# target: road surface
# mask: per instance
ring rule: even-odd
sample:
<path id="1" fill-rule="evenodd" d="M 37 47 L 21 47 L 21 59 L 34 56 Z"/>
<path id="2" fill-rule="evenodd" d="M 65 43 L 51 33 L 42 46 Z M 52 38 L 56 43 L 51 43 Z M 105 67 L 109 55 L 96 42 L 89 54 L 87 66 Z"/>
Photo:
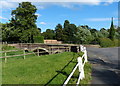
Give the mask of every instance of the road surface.
<path id="1" fill-rule="evenodd" d="M 120 86 L 119 84 L 120 82 L 120 67 L 119 62 L 120 64 L 119 54 L 118 56 L 120 49 L 120 47 L 112 48 L 96 48 L 88 47 L 87 50 L 89 59 L 88 57 L 88 59 L 92 64 L 92 79 L 91 84 L 94 86 L 95 84 L 99 84 L 107 86 Z"/>

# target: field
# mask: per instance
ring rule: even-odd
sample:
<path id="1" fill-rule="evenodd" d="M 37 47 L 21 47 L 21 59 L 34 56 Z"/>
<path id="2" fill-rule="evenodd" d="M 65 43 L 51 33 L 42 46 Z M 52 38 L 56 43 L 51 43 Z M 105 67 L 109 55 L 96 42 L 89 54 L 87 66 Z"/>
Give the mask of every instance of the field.
<path id="1" fill-rule="evenodd" d="M 7 63 L 4 63 L 4 59 L 3 58 L 2 67 L 2 83 L 5 84 L 48 84 L 63 84 L 66 79 L 69 75 L 76 64 L 77 62 L 76 60 L 77 54 L 70 52 L 64 52 L 64 53 L 48 55 L 39 56 L 31 55 L 26 57 L 28 58 L 24 59 L 21 57 L 8 58 Z M 87 71 L 85 73 L 87 76 L 87 78 L 80 83 L 82 84 L 87 84 L 91 78 L 90 79 L 90 74 L 87 72 L 91 72 L 90 68 L 91 70 L 90 64 L 87 63 L 87 65 L 85 65 Z M 76 71 L 74 75 L 70 81 L 69 84 L 75 84 L 76 81 L 78 77 L 78 71 Z M 20 53 L 19 51 L 18 53 Z"/>

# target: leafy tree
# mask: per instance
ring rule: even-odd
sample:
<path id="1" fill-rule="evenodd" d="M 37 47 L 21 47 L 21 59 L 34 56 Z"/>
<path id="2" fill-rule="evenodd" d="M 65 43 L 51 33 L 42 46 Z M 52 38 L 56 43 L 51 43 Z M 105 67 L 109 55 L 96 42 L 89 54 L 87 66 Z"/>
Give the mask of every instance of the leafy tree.
<path id="1" fill-rule="evenodd" d="M 1 37 L 2 37 L 2 41 L 7 41 L 7 36 L 8 38 L 10 34 L 8 33 L 10 32 L 8 28 L 6 26 L 8 25 L 1 23 L 0 24 L 0 28 L 2 32 Z"/>
<path id="2" fill-rule="evenodd" d="M 70 22 L 67 20 L 65 20 L 64 25 L 64 29 L 69 27 Z"/>
<path id="3" fill-rule="evenodd" d="M 115 31 L 113 23 L 113 18 L 112 16 L 111 26 L 109 32 L 109 37 L 112 41 L 113 40 L 115 35 Z"/>
<path id="4" fill-rule="evenodd" d="M 42 35 L 43 35 L 45 39 L 55 39 L 55 34 L 54 30 L 48 29 L 47 28 L 46 32 L 43 32 Z"/>
<path id="5" fill-rule="evenodd" d="M 72 41 L 70 42 L 75 43 L 76 42 L 75 35 L 77 32 L 77 28 L 75 24 L 70 24 L 68 30 L 68 41 Z"/>
<path id="6" fill-rule="evenodd" d="M 37 28 L 39 31 L 41 34 L 41 28 Z"/>
<path id="7" fill-rule="evenodd" d="M 42 36 L 34 36 L 34 43 L 44 43 L 44 37 Z"/>
<path id="8" fill-rule="evenodd" d="M 18 38 L 19 36 L 19 41 L 22 42 L 28 42 L 32 43 L 31 42 L 33 43 L 34 41 L 33 36 L 39 36 L 40 34 L 39 29 L 38 31 L 37 27 L 35 23 L 37 18 L 37 14 L 36 16 L 35 13 L 37 9 L 34 5 L 31 4 L 31 2 L 23 2 L 18 4 L 20 5 L 14 10 L 13 9 L 11 15 L 12 13 L 12 19 L 10 21 L 11 26 L 12 26 L 15 28 L 12 30 L 16 31 Z"/>
<path id="9" fill-rule="evenodd" d="M 116 31 L 120 34 L 120 27 L 118 27 Z"/>
<path id="10" fill-rule="evenodd" d="M 77 40 L 77 43 L 84 44 L 90 43 L 93 39 L 93 37 L 90 31 L 89 30 L 89 29 L 81 27 L 80 25 L 78 28 L 77 34 L 76 32 L 75 36 Z"/>
<path id="11" fill-rule="evenodd" d="M 101 28 L 100 32 L 102 33 L 105 38 L 107 38 L 109 36 L 109 32 L 104 28 Z"/>
<path id="12" fill-rule="evenodd" d="M 116 30 L 114 38 L 116 39 L 120 39 L 120 35 Z"/>
<path id="13" fill-rule="evenodd" d="M 68 41 L 68 29 L 70 22 L 67 20 L 65 20 L 64 24 L 63 28 L 64 26 L 63 31 L 63 41 L 66 42 Z"/>
<path id="14" fill-rule="evenodd" d="M 77 31 L 77 28 L 75 24 L 69 24 L 71 23 L 67 20 L 65 20 L 64 25 L 63 31 L 63 35 L 64 39 L 63 38 L 64 42 L 67 42 L 72 43 L 70 42 L 75 43 L 74 33 L 75 35 Z"/>
<path id="15" fill-rule="evenodd" d="M 1 25 L 2 37 L 2 41 L 8 41 L 6 42 L 14 41 L 18 41 L 18 37 L 14 34 L 18 34 L 14 31 L 13 32 L 13 27 L 9 26 L 9 23 L 3 24 L 1 22 L 0 27 Z"/>
<path id="16" fill-rule="evenodd" d="M 62 25 L 60 24 L 58 24 L 55 29 L 55 36 L 56 40 L 62 41 L 63 39 L 63 32 Z"/>
<path id="17" fill-rule="evenodd" d="M 94 38 L 92 42 L 90 43 L 94 44 L 97 44 L 98 43 L 98 39 L 100 35 L 99 34 L 97 30 L 95 29 L 90 29 L 90 31 L 92 35 Z M 98 35 L 99 35 L 99 36 L 98 37 Z"/>
<path id="18" fill-rule="evenodd" d="M 105 36 L 99 31 L 97 32 L 98 38 L 103 38 Z"/>

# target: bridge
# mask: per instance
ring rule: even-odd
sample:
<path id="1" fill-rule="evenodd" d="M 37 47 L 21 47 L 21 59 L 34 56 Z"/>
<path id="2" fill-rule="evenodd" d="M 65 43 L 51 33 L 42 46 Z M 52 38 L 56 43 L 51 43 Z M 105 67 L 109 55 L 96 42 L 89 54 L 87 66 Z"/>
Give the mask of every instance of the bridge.
<path id="1" fill-rule="evenodd" d="M 8 46 L 15 46 L 16 48 L 25 49 L 26 53 L 28 51 L 39 52 L 39 54 L 54 54 L 64 52 L 79 52 L 80 50 L 80 45 L 76 44 L 51 44 L 37 43 L 18 43 L 14 44 L 8 44 Z"/>

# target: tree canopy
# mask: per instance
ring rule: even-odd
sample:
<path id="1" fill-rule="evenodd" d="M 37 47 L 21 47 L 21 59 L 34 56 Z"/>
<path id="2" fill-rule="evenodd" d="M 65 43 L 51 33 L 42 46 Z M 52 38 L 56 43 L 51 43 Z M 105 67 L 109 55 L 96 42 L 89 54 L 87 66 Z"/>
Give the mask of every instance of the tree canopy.
<path id="1" fill-rule="evenodd" d="M 109 29 L 101 28 L 100 30 L 93 28 L 92 28 L 87 25 L 81 25 L 77 26 L 74 24 L 70 23 L 70 21 L 69 20 L 65 20 L 63 25 L 62 26 L 59 22 L 55 27 L 56 28 L 50 29 L 46 29 L 46 31 L 44 32 L 40 31 L 43 29 L 37 27 L 36 23 L 37 17 L 35 14 L 37 10 L 37 8 L 29 2 L 21 2 L 23 3 L 19 3 L 19 5 L 16 9 L 11 11 L 12 18 L 11 18 L 9 23 L 4 23 L 6 24 L 0 23 L 0 26 L 2 30 L 2 41 L 13 42 L 33 43 L 35 42 L 40 43 L 38 42 L 43 42 L 44 39 L 55 39 L 59 41 L 63 41 L 63 43 L 73 43 L 88 44 L 90 43 L 95 44 L 99 44 L 99 39 L 105 40 L 107 37 L 108 41 L 110 38 L 113 42 L 115 38 L 116 39 L 119 39 L 120 37 L 120 29 L 119 25 L 118 27 L 113 24 L 113 19 L 112 17 L 111 25 Z"/>
<path id="2" fill-rule="evenodd" d="M 35 23 L 37 18 L 37 14 L 36 16 L 35 13 L 37 9 L 34 5 L 31 4 L 31 2 L 23 2 L 18 4 L 20 5 L 14 10 L 12 10 L 12 14 L 11 12 L 12 17 L 10 21 L 10 24 L 9 25 L 14 28 L 12 30 L 18 34 L 15 34 L 17 38 L 15 38 L 19 40 L 17 41 L 24 42 L 33 43 L 34 41 L 34 36 L 39 36 L 40 34 L 39 30 L 37 29 L 37 25 Z"/>

